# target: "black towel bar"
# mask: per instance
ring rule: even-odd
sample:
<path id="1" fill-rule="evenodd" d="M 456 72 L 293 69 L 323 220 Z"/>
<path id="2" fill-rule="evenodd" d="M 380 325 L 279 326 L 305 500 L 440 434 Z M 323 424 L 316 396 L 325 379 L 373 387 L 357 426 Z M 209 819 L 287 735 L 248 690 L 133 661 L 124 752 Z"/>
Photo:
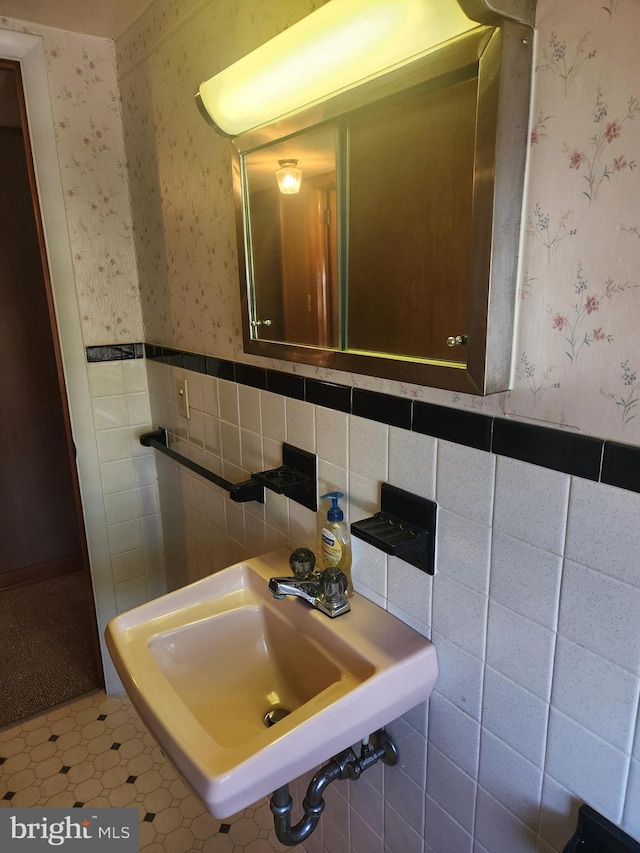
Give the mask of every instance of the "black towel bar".
<path id="1" fill-rule="evenodd" d="M 239 502 L 257 501 L 264 504 L 264 488 L 252 478 L 235 484 L 223 478 L 168 447 L 166 429 L 161 427 L 154 431 L 146 433 L 140 436 L 140 445 L 152 447 L 177 462 L 228 492 L 232 500 Z"/>

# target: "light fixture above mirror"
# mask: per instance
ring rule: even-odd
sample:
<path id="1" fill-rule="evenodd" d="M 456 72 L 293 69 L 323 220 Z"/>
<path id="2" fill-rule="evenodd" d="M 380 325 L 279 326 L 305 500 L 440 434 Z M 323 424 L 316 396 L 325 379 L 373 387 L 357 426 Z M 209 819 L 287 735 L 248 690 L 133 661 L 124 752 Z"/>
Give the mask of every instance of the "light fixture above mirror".
<path id="1" fill-rule="evenodd" d="M 219 131 L 228 136 L 235 136 L 291 114 L 313 103 L 320 103 L 338 93 L 415 59 L 437 46 L 477 26 L 477 21 L 467 17 L 456 0 L 330 0 L 325 5 L 200 85 L 196 98 L 205 115 Z"/>

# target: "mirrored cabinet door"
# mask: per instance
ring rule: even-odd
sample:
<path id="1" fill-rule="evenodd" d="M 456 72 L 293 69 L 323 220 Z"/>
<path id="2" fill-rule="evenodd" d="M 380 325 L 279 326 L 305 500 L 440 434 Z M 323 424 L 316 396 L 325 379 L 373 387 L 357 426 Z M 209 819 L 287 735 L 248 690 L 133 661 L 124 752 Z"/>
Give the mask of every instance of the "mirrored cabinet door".
<path id="1" fill-rule="evenodd" d="M 433 87 L 382 104 L 350 117 L 348 131 L 349 182 L 348 205 L 348 311 L 347 350 L 449 361 L 453 356 L 446 339 L 453 334 L 467 335 L 470 273 L 477 77 L 453 85 Z"/>

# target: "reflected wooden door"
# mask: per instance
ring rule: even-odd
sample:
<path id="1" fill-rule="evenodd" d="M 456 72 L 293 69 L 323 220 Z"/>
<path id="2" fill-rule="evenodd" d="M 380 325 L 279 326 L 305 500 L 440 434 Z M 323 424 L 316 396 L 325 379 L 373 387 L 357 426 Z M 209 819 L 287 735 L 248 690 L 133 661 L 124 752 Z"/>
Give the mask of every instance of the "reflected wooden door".
<path id="1" fill-rule="evenodd" d="M 290 342 L 325 347 L 336 347 L 338 343 L 338 296 L 336 178 L 334 172 L 303 180 L 299 194 L 281 196 L 280 213 L 282 240 L 282 278 L 284 321 L 284 339 Z"/>
<path id="2" fill-rule="evenodd" d="M 348 343 L 349 349 L 448 361 L 454 354 L 447 345 L 447 337 L 467 334 L 471 255 L 471 237 L 477 80 L 473 78 L 450 86 L 436 87 L 361 111 L 351 120 L 349 131 L 350 173 L 349 222 Z"/>

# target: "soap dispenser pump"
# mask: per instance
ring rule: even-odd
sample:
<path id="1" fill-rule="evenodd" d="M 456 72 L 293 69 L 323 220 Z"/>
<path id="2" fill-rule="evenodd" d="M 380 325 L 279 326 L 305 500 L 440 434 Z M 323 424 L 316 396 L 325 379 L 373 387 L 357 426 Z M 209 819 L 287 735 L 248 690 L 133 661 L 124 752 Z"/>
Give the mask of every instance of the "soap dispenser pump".
<path id="1" fill-rule="evenodd" d="M 353 588 L 351 574 L 351 565 L 352 564 L 350 534 L 348 526 L 344 520 L 344 515 L 338 501 L 345 496 L 342 492 L 334 491 L 321 496 L 321 500 L 331 500 L 332 504 L 327 513 L 326 520 L 322 523 L 320 538 L 320 547 L 322 558 L 322 569 L 339 568 L 345 575 L 348 582 L 346 596 L 350 597 L 353 593 Z"/>

